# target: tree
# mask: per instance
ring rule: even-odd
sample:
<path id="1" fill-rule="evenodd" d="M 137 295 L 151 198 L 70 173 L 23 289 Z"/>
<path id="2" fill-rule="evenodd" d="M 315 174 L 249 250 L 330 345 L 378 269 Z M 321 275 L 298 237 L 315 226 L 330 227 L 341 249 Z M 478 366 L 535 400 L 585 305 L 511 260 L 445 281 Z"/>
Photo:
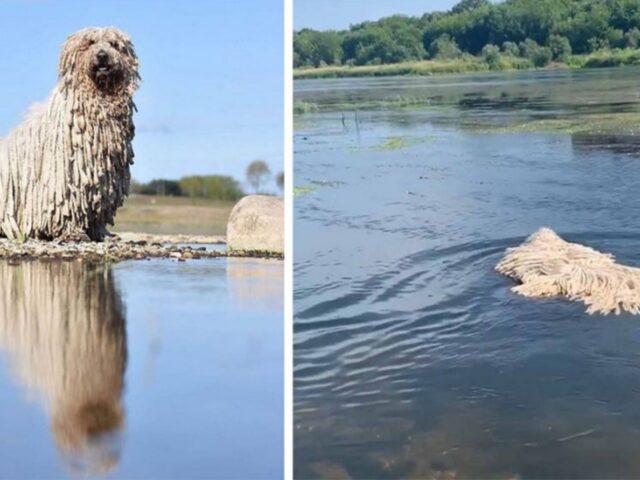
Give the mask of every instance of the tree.
<path id="1" fill-rule="evenodd" d="M 454 6 L 451 11 L 454 13 L 459 13 L 463 12 L 477 9 L 483 6 L 491 5 L 490 4 L 489 0 L 462 0 Z"/>
<path id="2" fill-rule="evenodd" d="M 587 42 L 587 48 L 588 52 L 595 52 L 599 50 L 608 49 L 610 46 L 608 40 L 603 38 L 595 37 L 591 37 Z"/>
<path id="3" fill-rule="evenodd" d="M 482 55 L 485 61 L 489 66 L 492 70 L 500 68 L 500 62 L 501 60 L 500 51 L 498 47 L 492 44 L 488 44 L 483 47 L 482 51 Z"/>
<path id="4" fill-rule="evenodd" d="M 342 42 L 343 56 L 343 63 L 348 64 L 352 63 L 357 65 L 393 63 L 423 59 L 426 53 L 422 43 L 422 30 L 415 21 L 403 16 L 396 15 L 391 17 L 384 18 L 375 23 L 369 22 L 353 26 L 349 32 L 345 34 Z"/>
<path id="5" fill-rule="evenodd" d="M 246 177 L 248 182 L 253 188 L 256 194 L 260 191 L 260 185 L 264 183 L 271 174 L 271 172 L 266 162 L 262 160 L 255 160 L 248 165 L 246 172 Z"/>
<path id="6" fill-rule="evenodd" d="M 190 176 L 184 177 L 179 180 L 179 184 L 183 194 L 192 198 L 204 198 L 227 201 L 236 201 L 245 195 L 238 181 L 229 176 L 217 175 L 210 175 L 206 176 Z"/>
<path id="7" fill-rule="evenodd" d="M 342 57 L 341 35 L 334 31 L 329 31 L 323 32 L 309 29 L 304 29 L 294 35 L 294 67 L 307 66 L 311 66 L 318 67 L 324 64 L 339 64 Z"/>
<path id="8" fill-rule="evenodd" d="M 624 32 L 620 29 L 613 29 L 611 28 L 607 31 L 606 38 L 610 47 L 615 48 L 624 48 L 625 44 Z"/>
<path id="9" fill-rule="evenodd" d="M 572 50 L 571 45 L 568 38 L 555 34 L 549 37 L 548 45 L 551 50 L 552 54 L 552 59 L 565 62 L 571 54 Z"/>
<path id="10" fill-rule="evenodd" d="M 530 59 L 539 47 L 538 43 L 530 38 L 526 38 L 524 41 L 520 42 L 519 47 L 521 57 Z"/>
<path id="11" fill-rule="evenodd" d="M 552 57 L 552 53 L 550 48 L 546 47 L 538 46 L 531 54 L 529 58 L 536 67 L 543 67 L 547 65 L 551 61 Z"/>
<path id="12" fill-rule="evenodd" d="M 450 11 L 432 12 L 416 17 L 398 15 L 352 25 L 347 30 L 330 32 L 298 31 L 294 37 L 294 57 L 296 65 L 317 65 L 320 61 L 331 65 L 341 49 L 341 62 L 346 65 L 363 65 L 392 63 L 425 58 L 427 50 L 430 58 L 455 58 L 464 54 L 481 55 L 485 45 L 502 45 L 502 54 L 512 56 L 522 56 L 539 65 L 547 61 L 547 47 L 551 52 L 551 58 L 560 61 L 567 59 L 570 54 L 582 54 L 605 48 L 638 48 L 640 44 L 640 0 L 460 0 Z M 331 46 L 328 55 L 321 54 L 323 41 Z M 517 44 L 523 47 L 518 54 L 515 48 Z M 318 34 L 327 34 L 326 39 Z"/>
<path id="13" fill-rule="evenodd" d="M 637 48 L 640 43 L 640 30 L 634 27 L 628 31 L 625 35 L 625 46 L 628 48 Z"/>
<path id="14" fill-rule="evenodd" d="M 182 191 L 178 182 L 173 180 L 161 179 L 155 179 L 145 184 L 139 184 L 135 186 L 136 191 L 133 193 L 138 193 L 144 195 L 176 196 L 182 196 Z"/>
<path id="15" fill-rule="evenodd" d="M 551 49 L 548 47 L 539 46 L 538 43 L 528 37 L 525 41 L 521 42 L 519 46 L 520 48 L 521 56 L 528 59 L 537 67 L 545 67 L 551 60 L 553 55 Z"/>
<path id="16" fill-rule="evenodd" d="M 285 184 L 284 176 L 284 172 L 280 172 L 276 177 L 276 182 L 278 187 L 281 191 L 284 190 L 284 182 Z"/>
<path id="17" fill-rule="evenodd" d="M 515 42 L 509 41 L 507 41 L 502 44 L 502 52 L 506 55 L 516 57 L 520 55 L 520 50 L 518 46 Z"/>
<path id="18" fill-rule="evenodd" d="M 442 59 L 451 59 L 460 57 L 461 51 L 455 41 L 448 34 L 444 34 L 432 42 L 429 48 L 429 54 L 431 58 Z"/>

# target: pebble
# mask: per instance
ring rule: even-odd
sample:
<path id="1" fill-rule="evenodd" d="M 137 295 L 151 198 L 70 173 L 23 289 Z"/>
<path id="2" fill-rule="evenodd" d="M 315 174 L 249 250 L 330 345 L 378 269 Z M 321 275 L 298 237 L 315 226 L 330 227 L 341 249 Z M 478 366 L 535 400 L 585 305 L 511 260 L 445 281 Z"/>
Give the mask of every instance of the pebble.
<path id="1" fill-rule="evenodd" d="M 102 242 L 70 242 L 29 240 L 23 243 L 18 243 L 5 239 L 0 239 L 0 259 L 6 259 L 11 263 L 27 260 L 40 259 L 46 261 L 83 259 L 98 262 L 116 262 L 124 260 L 143 260 L 153 258 L 172 258 L 180 261 L 205 258 L 234 257 L 249 257 L 283 259 L 283 255 L 266 252 L 229 252 L 225 250 L 209 250 L 201 248 L 195 249 L 189 246 L 165 245 L 156 242 L 138 241 L 126 241 L 116 238 L 110 238 Z"/>

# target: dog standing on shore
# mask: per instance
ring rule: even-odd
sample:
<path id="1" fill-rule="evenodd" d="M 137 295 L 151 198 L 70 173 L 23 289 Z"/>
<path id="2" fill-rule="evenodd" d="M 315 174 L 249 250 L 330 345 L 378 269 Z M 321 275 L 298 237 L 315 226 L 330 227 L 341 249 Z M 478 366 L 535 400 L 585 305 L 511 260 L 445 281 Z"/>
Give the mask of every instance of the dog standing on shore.
<path id="1" fill-rule="evenodd" d="M 116 28 L 86 28 L 68 37 L 60 55 L 58 83 L 46 101 L 31 108 L 25 120 L 5 138 L 0 140 L 0 235 L 13 240 L 37 239 L 102 240 L 107 234 L 106 225 L 112 225 L 115 213 L 128 193 L 130 180 L 130 166 L 133 162 L 132 142 L 134 135 L 133 114 L 135 107 L 132 97 L 139 83 L 138 60 L 129 36 Z"/>

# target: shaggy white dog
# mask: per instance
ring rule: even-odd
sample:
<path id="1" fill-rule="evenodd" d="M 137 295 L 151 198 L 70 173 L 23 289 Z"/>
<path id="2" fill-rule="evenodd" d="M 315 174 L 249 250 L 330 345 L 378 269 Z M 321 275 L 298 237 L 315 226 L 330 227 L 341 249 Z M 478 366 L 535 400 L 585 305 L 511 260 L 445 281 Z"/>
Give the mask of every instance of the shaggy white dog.
<path id="1" fill-rule="evenodd" d="M 565 241 L 549 228 L 542 228 L 529 237 L 522 245 L 508 249 L 496 267 L 497 271 L 519 282 L 512 290 L 522 295 L 532 297 L 564 296 L 572 300 L 581 301 L 587 305 L 587 312 L 604 314 L 628 312 L 634 314 L 640 314 L 640 268 L 630 267 L 616 263 L 612 254 L 599 252 L 589 247 Z"/>
<path id="2" fill-rule="evenodd" d="M 47 100 L 31 109 L 25 121 L 0 142 L 0 235 L 16 240 L 31 238 L 48 239 L 61 238 L 73 240 L 87 239 L 102 240 L 107 233 L 106 225 L 112 225 L 115 212 L 128 192 L 130 180 L 129 166 L 133 163 L 132 141 L 134 134 L 132 115 L 136 107 L 131 98 L 139 83 L 138 60 L 129 36 L 114 28 L 86 28 L 70 36 L 63 47 L 59 64 L 59 81 Z"/>

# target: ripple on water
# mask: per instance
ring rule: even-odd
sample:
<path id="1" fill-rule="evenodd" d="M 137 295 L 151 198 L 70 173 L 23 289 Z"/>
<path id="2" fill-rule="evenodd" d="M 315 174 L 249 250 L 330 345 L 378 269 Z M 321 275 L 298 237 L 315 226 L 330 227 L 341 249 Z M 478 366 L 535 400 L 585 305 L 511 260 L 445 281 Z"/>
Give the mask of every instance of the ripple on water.
<path id="1" fill-rule="evenodd" d="M 416 478 L 640 476 L 640 463 L 633 447 L 640 436 L 640 328 L 636 317 L 587 316 L 582 305 L 559 299 L 528 299 L 509 292 L 512 282 L 493 271 L 505 248 L 516 245 L 541 225 L 548 225 L 566 238 L 614 253 L 621 263 L 639 266 L 640 236 L 635 219 L 640 208 L 637 190 L 640 166 L 634 137 L 545 133 L 479 133 L 465 129 L 466 120 L 508 124 L 539 111 L 550 117 L 583 112 L 578 105 L 594 104 L 593 111 L 628 111 L 638 107 L 632 71 L 581 74 L 547 73 L 543 77 L 490 75 L 451 86 L 441 78 L 433 93 L 453 105 L 452 111 L 373 111 L 360 115 L 357 131 L 351 122 L 343 129 L 336 114 L 310 116 L 302 132 L 306 145 L 296 138 L 296 180 L 342 181 L 340 188 L 318 188 L 313 194 L 296 199 L 294 385 L 296 475 L 302 477 Z M 387 95 L 404 81 L 387 79 L 378 86 L 378 80 L 338 81 L 324 99 L 334 103 L 359 84 L 358 95 Z M 388 151 L 374 148 L 387 138 L 431 138 Z M 428 92 L 432 80 L 409 79 L 406 88 Z M 305 87 L 304 98 L 310 102 L 322 83 Z M 482 96 L 464 95 L 480 89 Z"/>

